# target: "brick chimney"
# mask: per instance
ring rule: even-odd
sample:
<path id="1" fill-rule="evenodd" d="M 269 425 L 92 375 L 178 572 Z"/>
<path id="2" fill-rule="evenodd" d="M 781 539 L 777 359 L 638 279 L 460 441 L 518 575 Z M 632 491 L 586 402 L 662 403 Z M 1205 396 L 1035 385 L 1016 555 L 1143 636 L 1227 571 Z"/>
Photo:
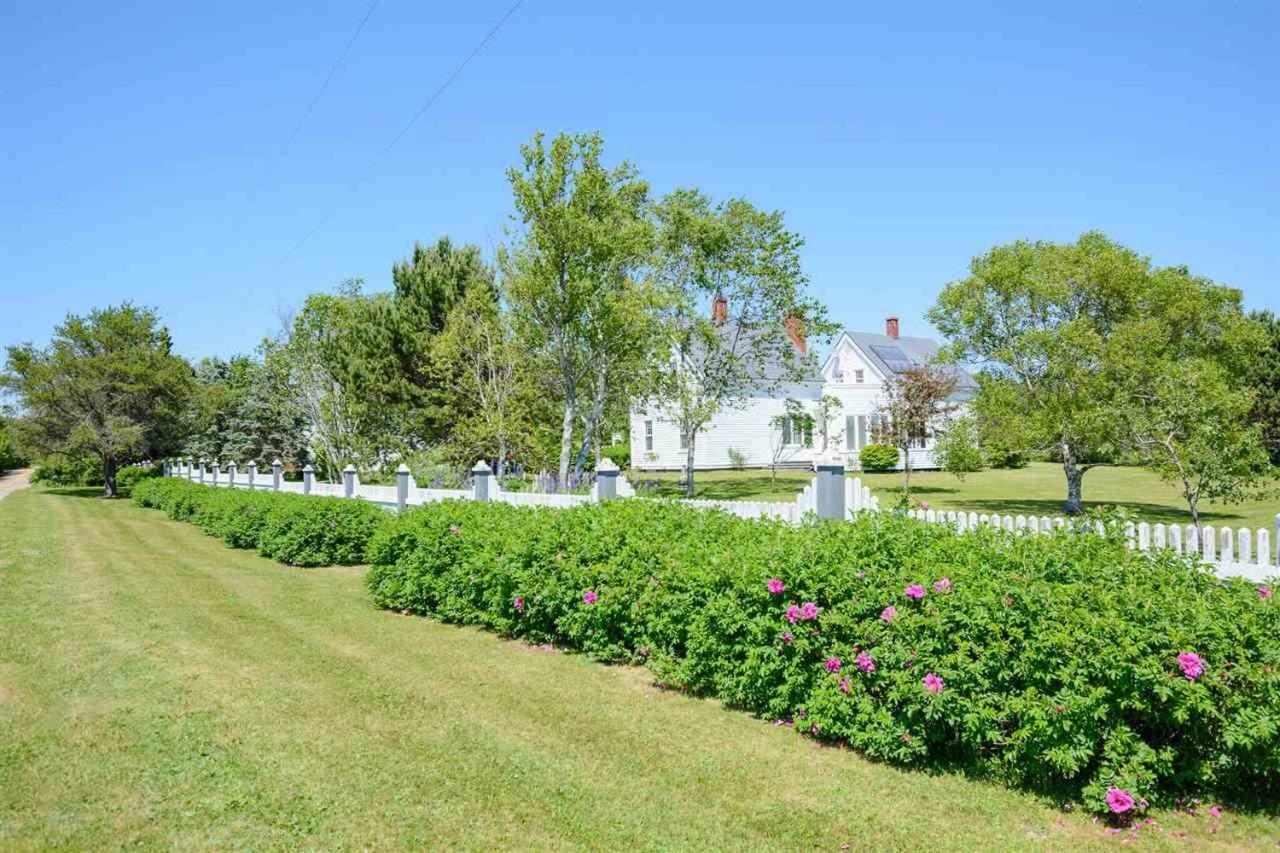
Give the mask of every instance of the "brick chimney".
<path id="1" fill-rule="evenodd" d="M 712 319 L 714 323 L 718 325 L 726 322 L 728 318 L 728 304 L 727 300 L 722 293 L 717 293 L 712 305 Z"/>
<path id="2" fill-rule="evenodd" d="M 890 315 L 886 319 L 885 323 L 886 335 L 893 340 L 899 338 L 899 317 Z"/>
<path id="3" fill-rule="evenodd" d="M 807 342 L 804 330 L 803 321 L 793 314 L 786 317 L 785 325 L 788 336 L 796 349 L 800 355 L 807 355 Z"/>

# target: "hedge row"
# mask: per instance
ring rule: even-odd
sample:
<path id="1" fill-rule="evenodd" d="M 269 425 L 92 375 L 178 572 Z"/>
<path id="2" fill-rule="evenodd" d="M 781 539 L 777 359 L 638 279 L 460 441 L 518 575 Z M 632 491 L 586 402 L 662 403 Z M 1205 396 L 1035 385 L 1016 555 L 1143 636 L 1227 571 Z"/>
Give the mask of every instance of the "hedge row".
<path id="1" fill-rule="evenodd" d="M 358 500 L 268 492 L 254 492 L 212 487 L 174 478 L 145 479 L 133 488 L 133 498 L 139 505 L 163 510 L 171 519 L 192 521 L 205 532 L 218 537 L 232 547 L 258 549 L 262 554 L 285 564 L 306 567 L 363 563 L 367 546 L 376 531 L 391 520 L 389 513 L 372 504 Z"/>
<path id="2" fill-rule="evenodd" d="M 584 651 L 602 660 L 645 662 L 666 685 L 713 697 L 771 720 L 788 720 L 817 738 L 846 743 L 878 759 L 905 765 L 957 769 L 1084 801 L 1092 810 L 1141 811 L 1146 801 L 1170 804 L 1180 797 L 1209 796 L 1243 805 L 1280 801 L 1280 612 L 1267 587 L 1217 579 L 1206 569 L 1171 553 L 1141 554 L 1126 548 L 1120 536 L 1015 537 L 989 529 L 962 534 L 883 513 L 863 516 L 853 523 L 786 526 L 648 502 L 617 501 L 565 510 L 447 501 L 412 510 L 379 531 L 370 544 L 368 586 L 378 605 Z"/>

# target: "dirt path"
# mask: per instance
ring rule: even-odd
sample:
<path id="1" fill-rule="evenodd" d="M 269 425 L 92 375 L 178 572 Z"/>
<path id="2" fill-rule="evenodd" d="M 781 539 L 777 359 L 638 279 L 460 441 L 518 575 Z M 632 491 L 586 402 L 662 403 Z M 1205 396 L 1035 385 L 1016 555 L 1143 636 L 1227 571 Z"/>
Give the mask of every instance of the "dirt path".
<path id="1" fill-rule="evenodd" d="M 0 473 L 0 501 L 12 492 L 25 487 L 29 485 L 32 469 L 20 469 L 16 470 Z"/>

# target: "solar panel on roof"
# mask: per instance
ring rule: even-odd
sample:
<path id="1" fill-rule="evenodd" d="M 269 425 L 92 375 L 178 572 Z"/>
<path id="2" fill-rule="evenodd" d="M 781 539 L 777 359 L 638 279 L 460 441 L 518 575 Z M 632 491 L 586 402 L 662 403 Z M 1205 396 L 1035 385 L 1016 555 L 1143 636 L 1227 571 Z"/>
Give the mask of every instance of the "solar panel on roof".
<path id="1" fill-rule="evenodd" d="M 878 355 L 893 372 L 899 373 L 918 366 L 916 362 L 911 359 L 897 346 L 879 345 L 872 345 L 871 349 Z"/>

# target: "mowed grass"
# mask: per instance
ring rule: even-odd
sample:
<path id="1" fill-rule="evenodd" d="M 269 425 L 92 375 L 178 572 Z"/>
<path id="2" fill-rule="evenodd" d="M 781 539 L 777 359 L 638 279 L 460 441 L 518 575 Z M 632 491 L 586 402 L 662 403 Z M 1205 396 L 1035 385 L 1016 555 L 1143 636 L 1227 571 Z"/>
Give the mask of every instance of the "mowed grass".
<path id="1" fill-rule="evenodd" d="M 950 474 L 934 471 L 912 472 L 912 495 L 929 503 L 930 508 L 964 510 L 982 513 L 1060 515 L 1065 497 L 1065 479 L 1060 465 L 1037 462 L 1016 470 L 987 470 L 966 475 L 963 481 Z M 1086 506 L 1122 505 L 1133 509 L 1144 521 L 1190 523 L 1190 517 L 1178 489 L 1149 471 L 1133 467 L 1107 466 L 1091 469 L 1084 478 Z M 812 477 L 811 471 L 779 470 L 775 482 L 767 470 L 697 472 L 694 480 L 698 498 L 740 500 L 791 500 Z M 1273 529 L 1276 514 L 1280 512 L 1280 497 L 1274 496 L 1238 504 L 1202 504 L 1202 514 L 1207 524 Z M 902 473 L 857 475 L 876 492 L 884 506 L 891 505 L 901 492 Z M 659 483 L 658 494 L 674 497 L 683 496 L 674 473 L 628 472 L 633 481 Z"/>
<path id="2" fill-rule="evenodd" d="M 1113 846 L 1118 842 L 1092 819 L 1018 792 L 956 776 L 932 776 L 874 764 L 847 750 L 821 747 L 791 731 L 702 700 L 655 689 L 647 672 L 509 642 L 484 633 L 374 610 L 364 592 L 361 569 L 294 570 L 225 546 L 194 528 L 120 501 L 27 489 L 0 502 L 0 849 L 207 848 L 356 848 L 839 849 L 1030 849 Z M 1260 816 L 1228 815 L 1217 821 L 1202 815 L 1156 814 L 1158 825 L 1124 833 L 1140 846 L 1189 848 L 1266 846 L 1280 838 L 1280 822 Z"/>

